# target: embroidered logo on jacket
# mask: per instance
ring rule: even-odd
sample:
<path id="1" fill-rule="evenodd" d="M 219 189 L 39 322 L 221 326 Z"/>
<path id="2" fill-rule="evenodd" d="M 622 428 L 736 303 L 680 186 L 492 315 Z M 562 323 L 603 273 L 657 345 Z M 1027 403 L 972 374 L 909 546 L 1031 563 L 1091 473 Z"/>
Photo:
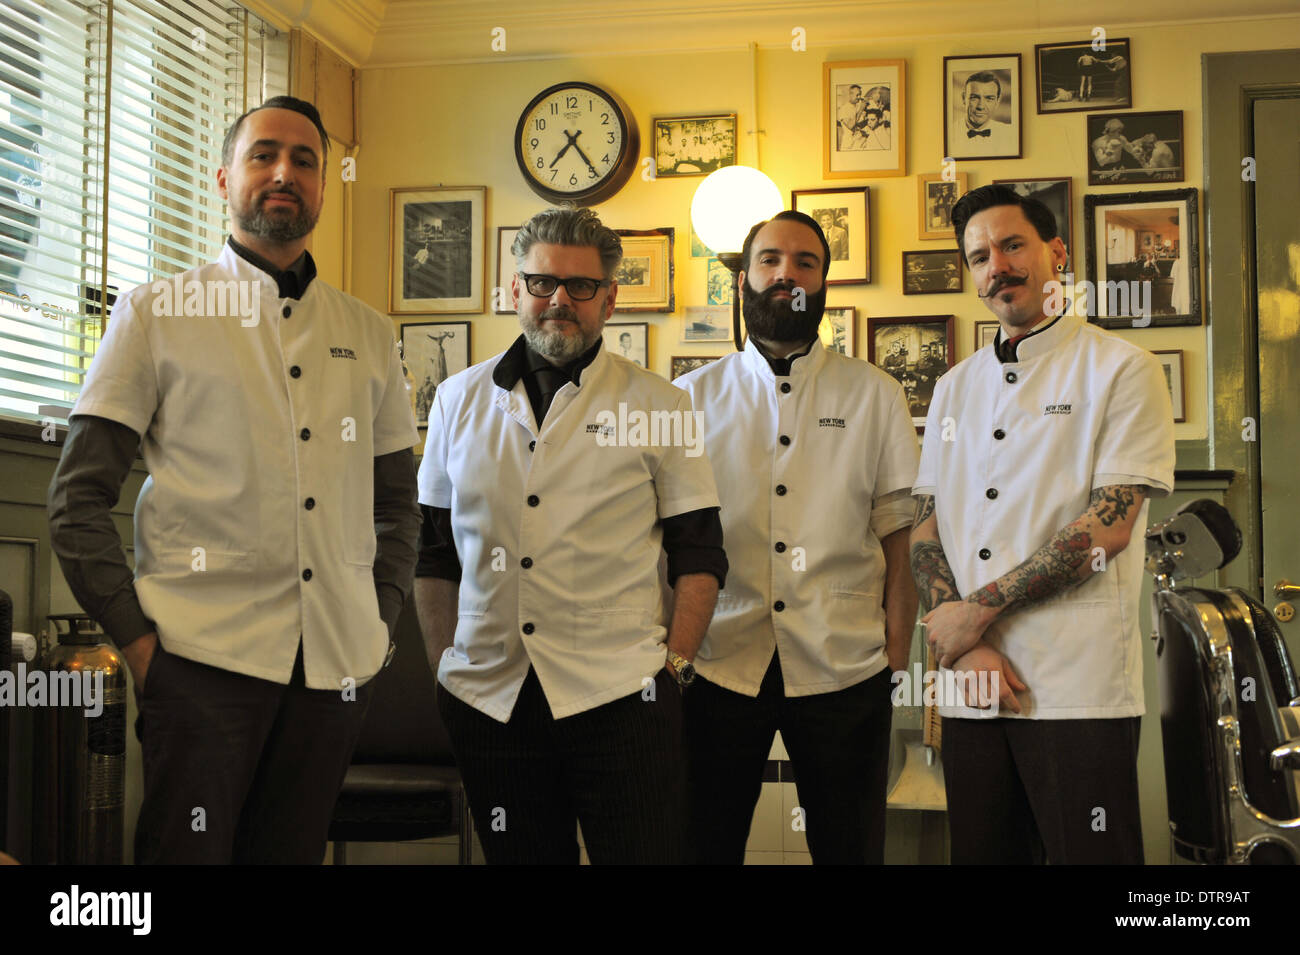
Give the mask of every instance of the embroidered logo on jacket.
<path id="1" fill-rule="evenodd" d="M 818 420 L 818 427 L 827 427 L 845 429 L 846 426 L 844 418 L 836 417 L 820 417 Z"/>
<path id="2" fill-rule="evenodd" d="M 1044 415 L 1068 415 L 1072 413 L 1072 404 L 1067 403 L 1061 404 L 1049 404 L 1044 406 Z"/>
<path id="3" fill-rule="evenodd" d="M 357 360 L 356 352 L 350 348 L 332 346 L 329 350 L 331 358 L 344 358 Z"/>

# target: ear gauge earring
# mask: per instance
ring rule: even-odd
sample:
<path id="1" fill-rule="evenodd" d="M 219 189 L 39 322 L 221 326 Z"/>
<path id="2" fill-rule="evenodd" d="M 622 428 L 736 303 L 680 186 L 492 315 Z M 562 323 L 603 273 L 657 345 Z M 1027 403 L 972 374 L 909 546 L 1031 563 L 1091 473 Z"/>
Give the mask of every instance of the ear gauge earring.
<path id="1" fill-rule="evenodd" d="M 1064 264 L 1058 264 L 1055 269 L 1059 272 L 1064 272 L 1065 268 Z"/>

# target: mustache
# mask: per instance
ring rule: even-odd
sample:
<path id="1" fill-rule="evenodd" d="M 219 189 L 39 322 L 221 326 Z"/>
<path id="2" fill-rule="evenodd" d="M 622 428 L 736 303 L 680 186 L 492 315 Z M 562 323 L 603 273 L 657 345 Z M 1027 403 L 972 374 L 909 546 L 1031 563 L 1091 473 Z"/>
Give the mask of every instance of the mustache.
<path id="1" fill-rule="evenodd" d="M 571 308 L 567 306 L 560 305 L 549 308 L 538 316 L 538 322 L 544 321 L 550 319 L 562 319 L 576 322 L 577 318 L 576 312 Z"/>
<path id="2" fill-rule="evenodd" d="M 291 189 L 283 188 L 280 189 L 270 190 L 262 194 L 259 201 L 259 205 L 264 203 L 270 198 L 290 198 L 301 205 L 302 201 L 300 196 Z"/>
<path id="3" fill-rule="evenodd" d="M 977 297 L 984 299 L 991 298 L 1004 288 L 1020 286 L 1025 284 L 1027 280 L 1027 275 L 1023 276 L 1006 276 L 995 280 L 994 284 L 990 288 L 988 292 L 984 294 L 977 293 Z"/>

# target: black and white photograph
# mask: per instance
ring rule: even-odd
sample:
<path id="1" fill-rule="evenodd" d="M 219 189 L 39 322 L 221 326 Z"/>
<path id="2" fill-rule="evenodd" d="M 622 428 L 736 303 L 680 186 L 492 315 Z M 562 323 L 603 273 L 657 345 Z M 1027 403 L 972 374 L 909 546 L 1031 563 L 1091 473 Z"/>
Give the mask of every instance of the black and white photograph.
<path id="1" fill-rule="evenodd" d="M 824 310 L 823 319 L 819 327 L 819 336 L 824 346 L 828 349 L 850 357 L 856 357 L 856 311 L 855 307 L 827 306 Z"/>
<path id="2" fill-rule="evenodd" d="M 1040 44 L 1035 46 L 1035 69 L 1038 113 L 1049 113 L 1132 108 L 1131 56 L 1129 38 L 1101 38 L 1070 43 Z"/>
<path id="3" fill-rule="evenodd" d="M 733 274 L 717 257 L 710 257 L 707 263 L 707 305 L 716 306 L 720 305 L 731 306 L 733 297 Z"/>
<path id="4" fill-rule="evenodd" d="M 1182 110 L 1115 114 L 1101 113 L 1087 115 L 1089 185 L 1141 184 L 1182 181 L 1184 177 L 1183 162 L 1184 150 Z"/>
<path id="5" fill-rule="evenodd" d="M 496 314 L 513 314 L 514 310 L 511 292 L 511 278 L 517 270 L 516 261 L 511 249 L 515 237 L 520 227 L 497 227 L 497 274 L 496 283 L 492 291 L 492 311 Z"/>
<path id="6" fill-rule="evenodd" d="M 389 312 L 393 314 L 475 313 L 484 311 L 485 187 L 427 188 L 390 189 Z"/>
<path id="7" fill-rule="evenodd" d="M 685 343 L 694 342 L 726 342 L 732 339 L 732 315 L 730 307 L 722 306 L 701 307 L 697 306 L 689 306 L 685 308 L 682 320 L 681 341 Z"/>
<path id="8" fill-rule="evenodd" d="M 948 250 L 929 250 L 907 251 L 902 252 L 903 294 L 960 293 L 963 289 L 963 276 L 960 252 L 956 249 Z"/>
<path id="9" fill-rule="evenodd" d="M 675 230 L 671 228 L 646 230 L 616 230 L 622 244 L 623 258 L 615 273 L 618 286 L 615 310 L 621 312 L 673 312 L 675 308 L 675 270 L 673 252 Z"/>
<path id="10" fill-rule="evenodd" d="M 656 177 L 702 176 L 736 163 L 736 113 L 703 116 L 681 117 L 661 117 L 653 119 L 655 148 L 654 152 Z"/>
<path id="11" fill-rule="evenodd" d="M 625 289 L 646 287 L 650 281 L 651 260 L 649 256 L 625 255 L 616 269 L 614 277 L 618 284 L 621 292 Z"/>
<path id="12" fill-rule="evenodd" d="M 675 379 L 689 372 L 705 366 L 714 361 L 718 360 L 721 356 L 716 355 L 712 356 L 670 356 L 670 380 Z"/>
<path id="13" fill-rule="evenodd" d="M 615 355 L 625 358 L 643 368 L 648 368 L 648 323 L 616 323 L 610 322 L 603 327 L 602 332 L 605 349 Z"/>
<path id="14" fill-rule="evenodd" d="M 1057 234 L 1063 240 L 1069 252 L 1073 253 L 1072 232 L 1072 202 L 1071 181 L 1069 177 L 1057 178 L 994 179 L 992 183 L 1008 185 L 1019 195 L 1037 199 L 1045 204 L 1053 213 L 1057 226 Z"/>
<path id="15" fill-rule="evenodd" d="M 1020 54 L 1003 54 L 984 56 L 948 56 L 943 59 L 944 123 L 944 156 L 959 159 L 1021 158 Z"/>
<path id="16" fill-rule="evenodd" d="M 976 321 L 974 333 L 974 350 L 976 351 L 994 342 L 1001 325 L 998 321 Z"/>
<path id="17" fill-rule="evenodd" d="M 429 411 L 432 406 L 436 389 L 448 377 L 470 366 L 470 322 L 434 322 L 430 323 L 409 323 L 401 325 L 401 351 L 415 389 L 415 411 L 418 427 L 427 427 Z"/>
<path id="18" fill-rule="evenodd" d="M 968 175 L 963 172 L 953 172 L 951 180 L 938 173 L 917 174 L 918 194 L 918 239 L 954 239 L 955 235 L 952 220 L 952 210 L 957 201 L 968 189 Z"/>
<path id="19" fill-rule="evenodd" d="M 1093 283 L 1093 301 L 1088 320 L 1107 328 L 1134 328 L 1201 324 L 1197 189 L 1182 189 L 1094 195 L 1085 195 L 1085 248 L 1088 279 Z"/>
<path id="20" fill-rule="evenodd" d="M 898 380 L 904 389 L 914 424 L 919 430 L 923 429 L 936 382 L 954 363 L 954 316 L 917 316 L 913 317 L 868 317 L 868 360 Z"/>
<path id="21" fill-rule="evenodd" d="M 830 268 L 826 281 L 826 285 L 859 284 L 870 282 L 871 272 L 870 214 L 868 187 L 848 187 L 813 190 L 794 190 L 791 194 L 791 208 L 808 215 L 818 222 L 828 242 L 830 253 Z"/>
<path id="22" fill-rule="evenodd" d="M 856 178 L 905 175 L 905 60 L 889 60 L 828 62 L 823 64 L 824 102 L 823 125 L 823 178 Z"/>
<path id="23" fill-rule="evenodd" d="M 1183 350 L 1179 349 L 1171 350 L 1154 350 L 1153 352 L 1161 364 L 1170 396 L 1175 423 L 1186 422 Z"/>

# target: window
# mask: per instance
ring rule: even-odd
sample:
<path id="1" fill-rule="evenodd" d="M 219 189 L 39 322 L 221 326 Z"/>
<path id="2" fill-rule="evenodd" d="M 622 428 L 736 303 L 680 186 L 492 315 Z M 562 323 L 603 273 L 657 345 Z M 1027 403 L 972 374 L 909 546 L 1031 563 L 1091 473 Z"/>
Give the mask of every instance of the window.
<path id="1" fill-rule="evenodd" d="M 243 10 L 207 0 L 0 0 L 0 416 L 42 422 L 64 419 L 72 407 L 102 331 L 101 290 L 106 284 L 109 308 L 118 292 L 198 265 L 214 258 L 225 235 L 225 208 L 214 188 L 224 130 L 243 110 L 287 88 L 287 37 Z"/>

